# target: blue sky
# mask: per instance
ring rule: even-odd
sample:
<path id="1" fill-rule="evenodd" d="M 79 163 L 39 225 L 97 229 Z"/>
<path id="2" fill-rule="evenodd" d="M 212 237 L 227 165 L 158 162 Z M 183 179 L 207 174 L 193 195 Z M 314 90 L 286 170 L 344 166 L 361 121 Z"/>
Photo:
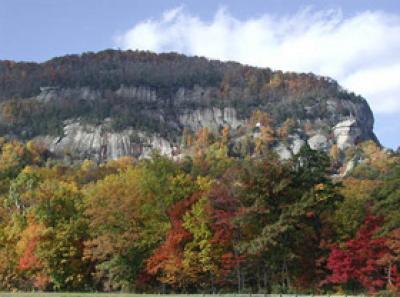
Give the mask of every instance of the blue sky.
<path id="1" fill-rule="evenodd" d="M 267 66 L 277 69 L 312 72 L 333 77 L 346 88 L 364 96 L 369 102 L 375 114 L 375 131 L 384 146 L 396 148 L 400 145 L 400 30 L 400 0 L 353 0 L 341 1 L 321 0 L 317 1 L 289 0 L 216 1 L 208 0 L 199 1 L 155 0 L 138 1 L 126 0 L 0 0 L 0 59 L 43 61 L 55 56 L 88 51 L 96 51 L 108 48 L 130 48 L 149 49 L 157 52 L 166 51 L 178 51 L 191 55 L 196 54 L 224 60 L 233 60 L 257 66 Z"/>

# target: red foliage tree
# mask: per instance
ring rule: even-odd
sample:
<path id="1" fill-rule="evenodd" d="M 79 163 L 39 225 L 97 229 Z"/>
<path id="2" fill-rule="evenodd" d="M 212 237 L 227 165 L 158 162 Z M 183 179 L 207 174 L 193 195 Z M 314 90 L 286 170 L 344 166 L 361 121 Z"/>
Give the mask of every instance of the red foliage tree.
<path id="1" fill-rule="evenodd" d="M 183 281 L 181 277 L 183 250 L 184 244 L 191 239 L 191 235 L 187 230 L 183 228 L 183 217 L 186 212 L 202 196 L 198 194 L 195 194 L 190 197 L 177 202 L 169 208 L 167 212 L 169 217 L 171 226 L 167 234 L 165 242 L 158 247 L 153 254 L 147 261 L 146 266 L 146 271 L 149 275 L 156 276 L 163 283 L 169 284 L 175 287 L 181 286 Z"/>
<path id="2" fill-rule="evenodd" d="M 39 258 L 37 257 L 35 252 L 38 241 L 38 238 L 32 238 L 28 243 L 22 255 L 19 260 L 18 269 L 32 273 L 32 283 L 34 287 L 43 290 L 47 288 L 51 280 L 47 274 L 43 272 L 43 265 Z"/>
<path id="3" fill-rule="evenodd" d="M 146 273 L 151 276 L 156 276 L 158 280 L 173 287 L 181 288 L 188 284 L 187 275 L 185 275 L 183 263 L 185 245 L 192 240 L 193 237 L 191 233 L 183 227 L 183 218 L 186 212 L 202 197 L 202 193 L 196 193 L 189 198 L 176 202 L 168 211 L 168 215 L 170 220 L 171 226 L 167 234 L 165 242 L 158 247 L 153 254 L 147 261 L 146 266 Z M 218 271 L 215 276 L 215 281 L 220 284 L 227 283 L 229 274 L 233 271 L 241 259 L 234 251 L 233 244 L 233 237 L 234 229 L 232 221 L 236 211 L 236 203 L 233 197 L 225 186 L 221 185 L 215 185 L 209 193 L 208 198 L 210 203 L 207 212 L 210 213 L 212 237 L 210 242 L 213 247 L 214 254 L 217 258 L 215 263 L 218 267 Z"/>
<path id="4" fill-rule="evenodd" d="M 351 281 L 355 281 L 365 288 L 372 292 L 383 288 L 385 284 L 385 276 L 383 267 L 379 262 L 387 251 L 385 244 L 385 238 L 373 238 L 382 223 L 382 219 L 376 216 L 368 215 L 365 220 L 363 225 L 358 231 L 355 238 L 344 243 L 342 248 L 337 245 L 332 247 L 330 255 L 327 262 L 327 267 L 333 272 L 324 283 L 339 284 L 345 284 Z"/>
<path id="5" fill-rule="evenodd" d="M 38 240 L 34 239 L 29 242 L 20 259 L 19 258 L 19 263 L 18 268 L 21 270 L 37 270 L 42 268 L 42 264 L 35 254 L 35 250 L 37 241 Z"/>
<path id="6" fill-rule="evenodd" d="M 227 281 L 228 276 L 243 259 L 242 257 L 235 253 L 234 248 L 233 236 L 235 231 L 232 221 L 237 212 L 237 206 L 238 204 L 234 197 L 229 193 L 229 189 L 224 185 L 220 184 L 213 187 L 209 194 L 209 198 L 211 203 L 211 215 L 212 221 L 211 228 L 213 233 L 212 242 L 215 248 L 220 247 L 222 250 L 220 261 L 220 271 L 221 273 L 219 282 L 223 283 Z"/>

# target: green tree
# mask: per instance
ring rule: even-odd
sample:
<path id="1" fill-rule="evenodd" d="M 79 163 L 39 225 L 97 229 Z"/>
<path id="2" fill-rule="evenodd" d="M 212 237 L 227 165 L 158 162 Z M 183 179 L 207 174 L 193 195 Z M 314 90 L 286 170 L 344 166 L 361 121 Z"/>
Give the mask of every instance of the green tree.
<path id="1" fill-rule="evenodd" d="M 43 272 L 49 276 L 53 287 L 56 289 L 66 290 L 81 289 L 89 282 L 89 263 L 83 259 L 83 243 L 87 238 L 87 222 L 83 212 L 83 197 L 76 185 L 59 181 L 47 180 L 38 185 L 36 196 L 38 201 L 33 207 L 32 212 L 35 222 L 43 226 L 42 232 L 40 232 L 36 246 L 36 254 L 43 266 Z"/>

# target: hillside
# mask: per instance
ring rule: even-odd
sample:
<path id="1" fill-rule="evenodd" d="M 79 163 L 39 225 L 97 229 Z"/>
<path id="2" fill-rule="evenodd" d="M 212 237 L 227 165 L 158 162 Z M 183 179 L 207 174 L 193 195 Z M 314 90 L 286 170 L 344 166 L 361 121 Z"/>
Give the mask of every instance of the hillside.
<path id="1" fill-rule="evenodd" d="M 138 157 L 147 156 L 153 148 L 167 155 L 180 155 L 184 153 L 185 141 L 184 134 L 194 136 L 201 128 L 207 128 L 213 134 L 221 133 L 223 127 L 229 128 L 230 142 L 230 154 L 237 155 L 243 146 L 244 139 L 251 139 L 248 153 L 254 154 L 255 143 L 263 124 L 254 115 L 258 112 L 264 113 L 272 130 L 268 146 L 285 158 L 296 152 L 306 141 L 313 148 L 329 151 L 334 147 L 343 150 L 365 140 L 377 141 L 373 131 L 373 115 L 365 99 L 344 90 L 332 79 L 311 74 L 285 73 L 265 68 L 255 68 L 231 62 L 222 62 L 174 54 L 156 54 L 145 52 L 107 50 L 97 53 L 86 53 L 55 58 L 43 63 L 0 61 L 0 132 L 8 138 L 33 139 L 44 144 L 55 155 L 61 156 L 68 152 L 74 160 L 91 159 L 101 162 L 127 155 Z M 289 124 L 289 133 L 278 133 Z"/>
<path id="2" fill-rule="evenodd" d="M 57 58 L 41 64 L 4 61 L 0 63 L 0 122 L 1 126 L 0 149 L 0 291 L 43 291 L 173 293 L 285 294 L 370 294 L 376 296 L 400 296 L 400 154 L 381 148 L 373 132 L 373 116 L 366 100 L 344 90 L 333 80 L 311 74 L 286 73 L 174 54 L 156 54 L 141 52 L 104 51 L 99 53 Z"/>

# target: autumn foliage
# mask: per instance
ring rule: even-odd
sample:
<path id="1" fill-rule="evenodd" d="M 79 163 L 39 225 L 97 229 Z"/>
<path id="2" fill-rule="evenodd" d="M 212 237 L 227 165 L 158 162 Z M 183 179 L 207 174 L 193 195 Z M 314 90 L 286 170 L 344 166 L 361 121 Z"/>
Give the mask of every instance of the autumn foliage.
<path id="1" fill-rule="evenodd" d="M 270 137 L 284 137 L 295 123 L 290 120 L 278 130 L 263 131 L 257 128 L 269 126 L 271 122 L 265 113 L 259 112 L 253 115 L 254 133 L 261 137 L 259 151 L 250 145 L 251 158 L 239 154 L 232 155 L 228 149 L 229 129 L 221 129 L 220 135 L 205 128 L 187 142 L 187 148 L 197 152 L 194 156 L 175 161 L 155 153 L 149 159 L 139 160 L 124 158 L 100 164 L 88 160 L 69 166 L 55 160 L 48 162 L 45 148 L 33 143 L 0 140 L 0 290 L 16 290 L 82 291 L 89 290 L 169 293 L 266 292 L 330 292 L 373 293 L 387 291 L 396 294 L 400 289 L 400 217 L 398 213 L 400 181 L 399 155 L 380 152 L 372 143 L 360 145 L 357 152 L 365 159 L 347 176 L 333 179 L 330 174 L 337 155 L 332 160 L 324 153 L 305 146 L 289 160 L 281 161 L 269 147 Z"/>

